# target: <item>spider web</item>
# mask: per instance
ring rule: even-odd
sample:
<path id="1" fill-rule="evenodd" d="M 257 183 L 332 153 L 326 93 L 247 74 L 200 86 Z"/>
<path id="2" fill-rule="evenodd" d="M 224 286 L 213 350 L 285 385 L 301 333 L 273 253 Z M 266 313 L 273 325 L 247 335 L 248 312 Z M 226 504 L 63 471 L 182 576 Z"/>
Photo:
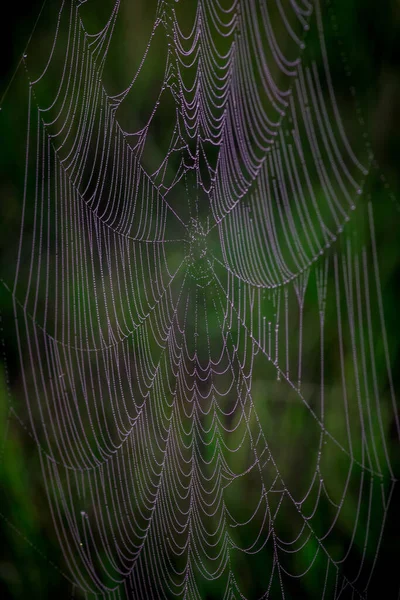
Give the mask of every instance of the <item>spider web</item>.
<path id="1" fill-rule="evenodd" d="M 73 587 L 87 597 L 128 598 L 298 598 L 300 591 L 323 598 L 366 597 L 378 556 L 395 479 L 389 445 L 389 431 L 400 432 L 383 304 L 374 210 L 367 187 L 374 159 L 353 88 L 344 101 L 337 98 L 338 67 L 331 67 L 326 31 L 339 29 L 329 4 L 299 0 L 200 0 L 192 3 L 164 1 L 151 5 L 152 23 L 148 40 L 127 83 L 118 71 L 121 54 L 120 39 L 128 4 L 122 0 L 102 4 L 65 0 L 57 5 L 57 15 L 45 59 L 22 58 L 26 95 L 26 143 L 21 228 L 15 247 L 15 275 L 5 285 L 12 295 L 22 377 L 29 427 L 38 451 L 51 516 Z M 108 13 L 97 32 L 89 27 L 97 10 Z M 352 74 L 344 52 L 339 73 Z M 138 93 L 147 84 L 148 98 Z"/>

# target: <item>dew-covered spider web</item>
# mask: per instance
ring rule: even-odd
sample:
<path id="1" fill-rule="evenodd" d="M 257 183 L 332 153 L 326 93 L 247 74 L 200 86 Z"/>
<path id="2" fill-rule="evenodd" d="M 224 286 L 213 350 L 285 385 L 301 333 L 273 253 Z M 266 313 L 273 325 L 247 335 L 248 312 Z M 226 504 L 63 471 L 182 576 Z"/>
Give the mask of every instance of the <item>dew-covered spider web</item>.
<path id="1" fill-rule="evenodd" d="M 393 373 L 394 355 L 384 302 L 381 213 L 369 181 L 377 172 L 352 69 L 334 3 L 317 0 L 163 0 L 135 3 L 130 0 L 62 0 L 43 7 L 39 21 L 48 19 L 47 35 L 32 36 L 1 110 L 9 132 L 19 130 L 18 231 L 10 244 L 2 288 L 12 302 L 20 372 L 19 384 L 11 388 L 10 416 L 29 433 L 41 466 L 42 498 L 63 555 L 59 567 L 74 598 L 145 599 L 366 598 L 378 563 L 397 472 L 392 450 L 400 434 Z M 18 98 L 18 120 L 11 98 Z"/>

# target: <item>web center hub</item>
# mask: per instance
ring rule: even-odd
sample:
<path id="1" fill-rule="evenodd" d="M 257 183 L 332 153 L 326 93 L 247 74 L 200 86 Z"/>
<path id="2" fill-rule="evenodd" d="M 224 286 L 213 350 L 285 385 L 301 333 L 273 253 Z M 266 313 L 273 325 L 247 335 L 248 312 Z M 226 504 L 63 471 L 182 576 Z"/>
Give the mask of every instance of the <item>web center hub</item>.
<path id="1" fill-rule="evenodd" d="M 212 272 L 207 245 L 207 233 L 199 220 L 195 219 L 191 219 L 190 225 L 188 233 L 186 257 L 188 268 L 188 272 L 191 277 L 196 280 L 197 284 L 202 287 L 206 286 L 210 281 L 212 276 Z"/>

